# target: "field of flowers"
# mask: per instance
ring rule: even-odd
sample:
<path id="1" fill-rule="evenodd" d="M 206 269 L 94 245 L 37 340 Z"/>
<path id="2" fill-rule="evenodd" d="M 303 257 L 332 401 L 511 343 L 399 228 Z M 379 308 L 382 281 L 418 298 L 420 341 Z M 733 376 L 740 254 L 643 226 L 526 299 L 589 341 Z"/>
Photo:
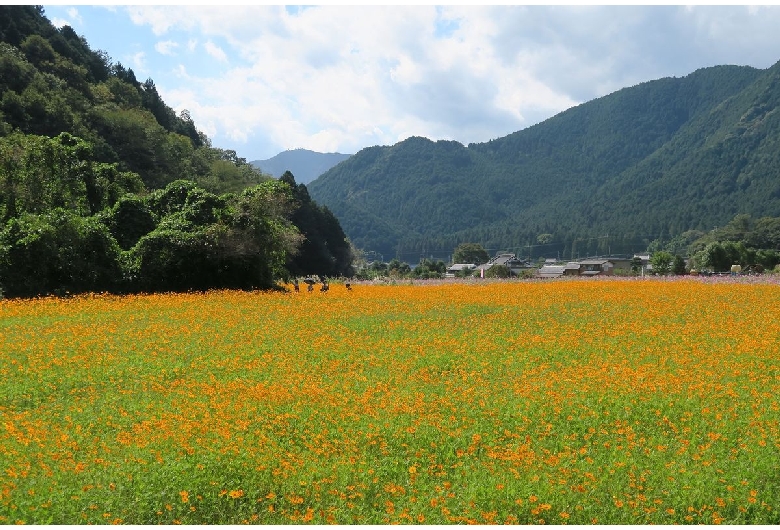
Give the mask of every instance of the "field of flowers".
<path id="1" fill-rule="evenodd" d="M 267 523 L 367 524 L 532 523 L 567 524 L 780 523 L 780 284 L 747 280 L 592 280 L 440 283 L 409 285 L 332 285 L 329 292 L 274 293 L 246 292 L 0 301 L 0 523 L 75 524 Z"/>

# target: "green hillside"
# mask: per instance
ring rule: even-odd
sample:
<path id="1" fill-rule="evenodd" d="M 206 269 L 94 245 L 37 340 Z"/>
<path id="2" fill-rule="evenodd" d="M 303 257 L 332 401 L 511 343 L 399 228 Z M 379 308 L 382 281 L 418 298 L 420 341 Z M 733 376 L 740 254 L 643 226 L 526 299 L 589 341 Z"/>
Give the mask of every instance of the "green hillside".
<path id="1" fill-rule="evenodd" d="M 691 229 L 707 230 L 730 221 L 738 212 L 756 216 L 780 216 L 780 167 L 778 163 L 778 76 L 780 64 L 766 70 L 731 65 L 702 69 L 682 78 L 666 78 L 638 85 L 572 108 L 532 127 L 489 142 L 464 146 L 458 143 L 411 138 L 393 146 L 366 148 L 308 185 L 312 197 L 332 209 L 356 246 L 412 261 L 422 254 L 450 251 L 461 242 L 478 241 L 488 248 L 513 250 L 522 255 L 566 256 L 643 251 L 655 238 L 669 239 Z M 552 234 L 552 243 L 536 244 L 540 234 Z"/>
<path id="2" fill-rule="evenodd" d="M 288 173 L 278 180 L 259 172 L 233 151 L 213 147 L 186 110 L 177 114 L 160 98 L 152 78 L 140 83 L 132 70 L 112 61 L 106 51 L 95 51 L 67 25 L 58 30 L 49 22 L 40 6 L 0 6 L 0 296 L 30 296 L 95 291 L 126 292 L 228 288 L 268 288 L 289 274 L 351 275 L 351 249 L 340 225 L 331 212 L 310 199 L 307 189 Z"/>

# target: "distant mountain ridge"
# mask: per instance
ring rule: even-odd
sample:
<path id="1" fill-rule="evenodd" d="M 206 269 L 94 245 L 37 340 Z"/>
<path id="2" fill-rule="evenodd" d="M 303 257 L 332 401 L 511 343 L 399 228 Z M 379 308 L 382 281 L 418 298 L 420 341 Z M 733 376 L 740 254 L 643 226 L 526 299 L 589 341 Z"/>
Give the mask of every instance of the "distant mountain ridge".
<path id="1" fill-rule="evenodd" d="M 571 108 L 537 125 L 485 143 L 471 145 L 413 137 L 391 146 L 365 148 L 307 185 L 312 198 L 329 208 L 337 217 L 355 246 L 408 260 L 442 250 L 450 250 L 462 242 L 478 242 L 491 249 L 516 251 L 519 255 L 575 256 L 602 253 L 628 253 L 644 250 L 652 239 L 669 239 L 691 229 L 706 230 L 727 224 L 738 213 L 760 216 L 780 216 L 780 62 L 765 70 L 741 66 L 720 66 L 701 69 L 681 78 L 667 78 L 643 83 Z"/>
<path id="2" fill-rule="evenodd" d="M 321 153 L 304 149 L 294 149 L 282 152 L 269 159 L 252 161 L 250 164 L 265 173 L 280 178 L 288 169 L 295 177 L 297 183 L 307 184 L 312 181 L 339 163 L 349 158 L 351 154 L 331 153 Z"/>

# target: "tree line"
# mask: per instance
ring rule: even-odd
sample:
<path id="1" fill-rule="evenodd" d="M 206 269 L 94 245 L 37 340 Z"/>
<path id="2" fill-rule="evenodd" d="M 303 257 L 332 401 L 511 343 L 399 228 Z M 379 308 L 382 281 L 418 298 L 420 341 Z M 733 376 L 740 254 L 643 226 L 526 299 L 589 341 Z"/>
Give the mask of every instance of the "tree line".
<path id="1" fill-rule="evenodd" d="M 0 220 L 0 286 L 6 296 L 29 296 L 97 291 L 116 292 L 145 292 L 219 288 L 269 288 L 277 279 L 296 274 L 351 275 L 351 250 L 334 216 L 308 199 L 304 185 L 296 185 L 293 174 L 287 173 L 281 180 L 270 179 L 240 192 L 217 195 L 197 186 L 193 181 L 179 180 L 147 193 L 137 173 L 119 171 L 115 164 L 94 163 L 88 143 L 65 132 L 53 138 L 15 133 L 0 139 Z"/>
<path id="2" fill-rule="evenodd" d="M 319 206 L 289 172 L 277 180 L 255 169 L 233 151 L 216 148 L 196 126 L 186 110 L 177 114 L 161 100 L 153 81 L 138 82 L 132 70 L 112 62 L 106 52 L 95 51 L 69 27 L 54 28 L 44 16 L 43 8 L 34 6 L 0 6 L 0 295 L 30 296 L 98 291 L 126 293 L 219 288 L 271 288 L 278 279 L 296 275 L 351 276 L 352 249 L 337 219 L 327 208 Z"/>
<path id="3" fill-rule="evenodd" d="M 365 148 L 309 184 L 312 197 L 331 208 L 339 217 L 347 233 L 358 247 L 391 256 L 451 249 L 463 241 L 477 241 L 491 249 L 516 249 L 528 245 L 528 257 L 534 257 L 532 247 L 539 234 L 552 234 L 555 245 L 546 246 L 547 255 L 574 258 L 608 253 L 625 254 L 643 252 L 655 238 L 669 239 L 690 230 L 706 230 L 723 225 L 740 212 L 756 216 L 780 216 L 780 135 L 780 63 L 765 70 L 736 66 L 704 68 L 681 78 L 669 78 L 642 83 L 572 108 L 531 127 L 487 142 L 466 145 L 411 137 L 394 145 Z"/>

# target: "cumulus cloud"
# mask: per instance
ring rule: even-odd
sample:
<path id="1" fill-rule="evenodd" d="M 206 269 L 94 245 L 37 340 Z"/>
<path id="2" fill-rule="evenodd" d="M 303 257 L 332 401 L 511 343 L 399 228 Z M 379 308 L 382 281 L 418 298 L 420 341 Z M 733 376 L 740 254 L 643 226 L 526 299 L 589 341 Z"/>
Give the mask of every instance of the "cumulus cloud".
<path id="1" fill-rule="evenodd" d="M 127 9 L 135 23 L 149 26 L 155 35 L 189 31 L 189 50 L 201 41 L 208 55 L 227 65 L 227 70 L 187 77 L 188 89 L 165 88 L 163 98 L 177 108 L 188 108 L 203 132 L 227 137 L 239 142 L 260 138 L 277 148 L 302 147 L 319 150 L 354 152 L 367 145 L 392 144 L 411 135 L 478 143 L 525 128 L 577 104 L 641 82 L 668 76 L 683 76 L 701 67 L 719 64 L 747 64 L 764 69 L 780 59 L 780 9 L 737 6 L 483 6 L 324 6 L 297 9 L 280 6 L 135 6 Z M 179 75 L 192 70 L 181 67 Z"/>
<path id="2" fill-rule="evenodd" d="M 66 25 L 71 27 L 83 25 L 83 20 L 76 8 L 68 8 L 66 11 L 68 18 L 64 19 L 59 17 L 53 17 L 50 21 L 54 27 L 61 28 Z"/>
<path id="3" fill-rule="evenodd" d="M 228 58 L 225 52 L 218 46 L 210 40 L 203 45 L 208 55 L 216 59 L 221 62 L 228 62 Z"/>
<path id="4" fill-rule="evenodd" d="M 158 36 L 165 34 L 171 27 L 176 26 L 188 27 L 185 20 L 172 20 L 169 15 L 177 11 L 186 11 L 182 6 L 158 6 L 145 5 L 141 6 L 131 6 L 126 9 L 133 23 L 140 25 L 146 25 L 150 26 L 154 34 Z"/>
<path id="5" fill-rule="evenodd" d="M 53 24 L 52 25 L 58 28 L 61 28 L 66 25 L 71 25 L 70 22 L 64 19 L 58 17 L 54 17 L 49 21 Z"/>
<path id="6" fill-rule="evenodd" d="M 136 74 L 141 74 L 145 76 L 149 74 L 146 64 L 146 56 L 145 52 L 142 51 L 135 53 L 129 58 L 129 62 L 131 66 L 134 70 Z"/>
<path id="7" fill-rule="evenodd" d="M 175 50 L 179 45 L 178 43 L 170 40 L 165 41 L 158 41 L 155 45 L 155 50 L 164 55 L 175 55 Z"/>
<path id="8" fill-rule="evenodd" d="M 70 19 L 80 24 L 84 21 L 83 20 L 78 11 L 76 8 L 69 8 L 67 11 L 68 15 Z"/>

